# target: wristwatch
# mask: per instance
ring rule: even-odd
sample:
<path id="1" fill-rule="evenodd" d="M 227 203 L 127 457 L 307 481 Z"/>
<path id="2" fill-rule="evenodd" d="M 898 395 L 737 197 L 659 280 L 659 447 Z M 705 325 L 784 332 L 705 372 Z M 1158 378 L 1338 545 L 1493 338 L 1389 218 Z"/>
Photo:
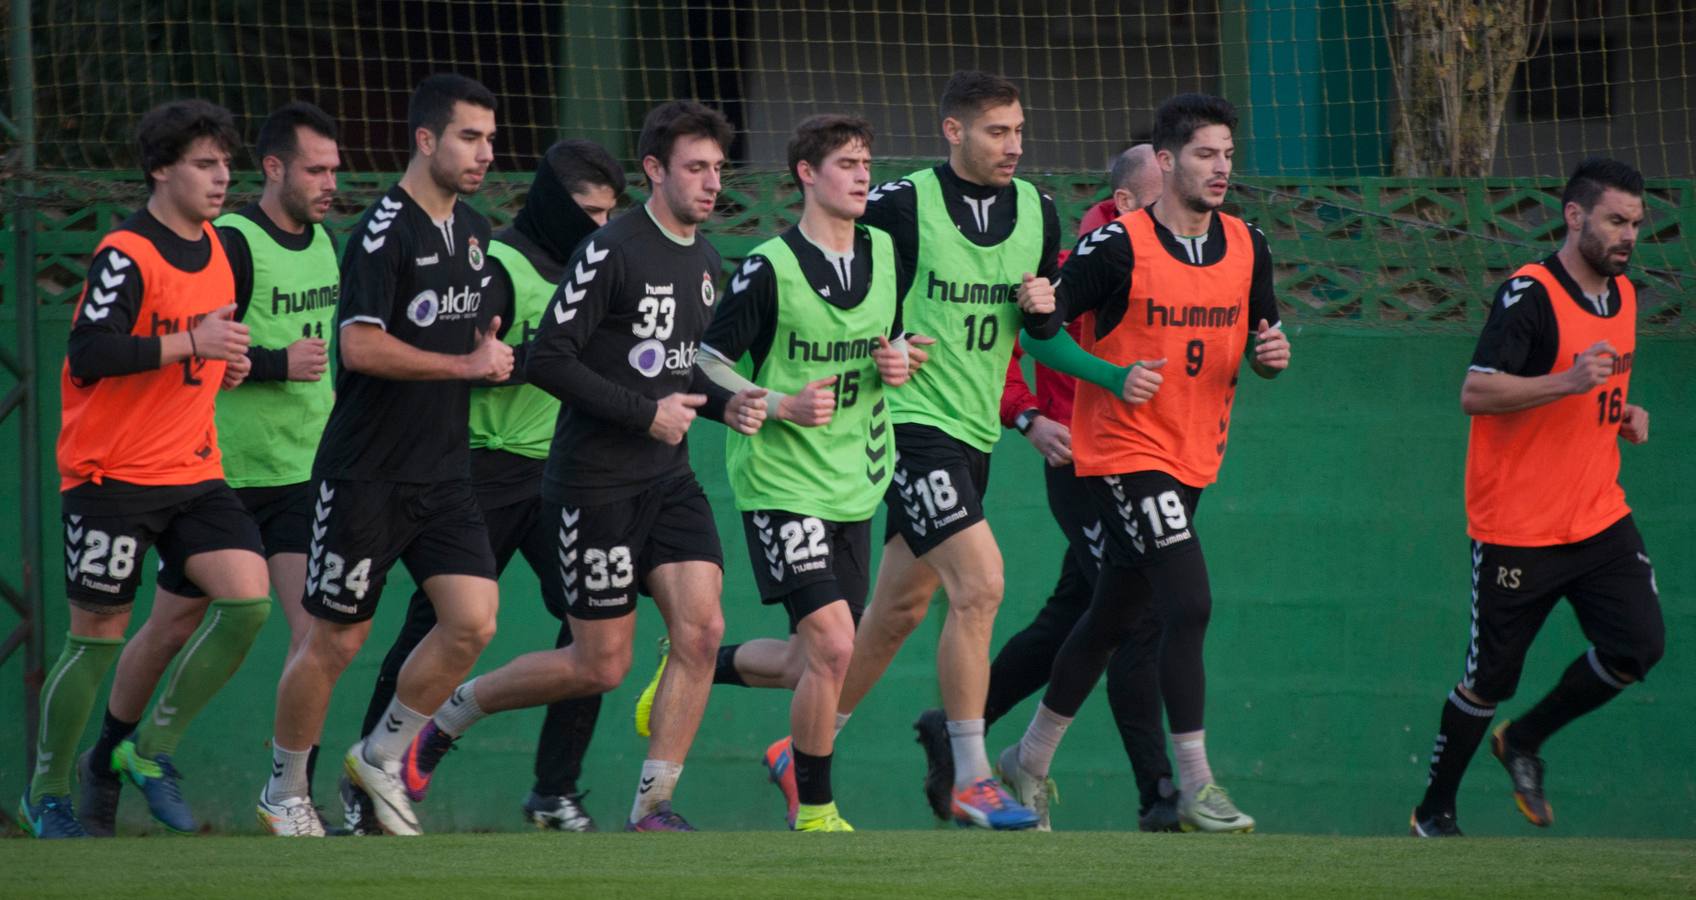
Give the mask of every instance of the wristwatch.
<path id="1" fill-rule="evenodd" d="M 1031 408 L 1020 413 L 1014 420 L 1014 427 L 1019 434 L 1023 435 L 1027 434 L 1035 419 L 1040 415 L 1040 411 L 1035 408 Z"/>

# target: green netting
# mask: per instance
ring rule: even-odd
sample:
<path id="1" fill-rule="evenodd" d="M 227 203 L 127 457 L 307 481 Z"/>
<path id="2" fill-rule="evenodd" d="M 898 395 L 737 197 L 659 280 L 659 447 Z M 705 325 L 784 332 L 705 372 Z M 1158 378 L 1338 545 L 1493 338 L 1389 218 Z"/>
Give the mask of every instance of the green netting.
<path id="1" fill-rule="evenodd" d="M 1557 197 L 1562 177 L 1585 155 L 1611 155 L 1634 163 L 1655 181 L 1649 229 L 1638 252 L 1650 328 L 1693 329 L 1683 298 L 1696 290 L 1696 197 L 1691 188 L 1696 90 L 1696 12 L 1686 0 L 1159 0 L 1130 4 L 1097 0 L 825 3 L 820 0 L 651 0 L 558 4 L 519 0 L 375 0 L 34 0 L 33 30 L 41 258 L 33 262 L 48 304 L 73 296 L 91 242 L 140 196 L 129 134 L 141 112 L 166 98 L 197 95 L 228 105 L 251 139 L 266 111 L 292 98 L 313 99 L 339 119 L 343 133 L 343 215 L 355 214 L 405 164 L 405 104 L 412 86 L 430 71 L 455 70 L 480 78 L 500 97 L 498 178 L 478 201 L 499 217 L 517 201 L 537 154 L 559 136 L 592 136 L 628 160 L 643 111 L 660 100 L 689 95 L 722 107 L 738 127 L 734 176 L 712 236 L 732 259 L 793 214 L 794 195 L 780 176 L 785 138 L 794 121 L 819 110 L 858 111 L 877 125 L 881 158 L 932 159 L 943 153 L 934 102 L 949 72 L 968 66 L 1003 72 L 1021 84 L 1028 120 L 1023 171 L 1056 195 L 1069 222 L 1104 191 L 1102 174 L 1112 154 L 1147 135 L 1154 106 L 1179 90 L 1221 92 L 1240 106 L 1237 207 L 1272 237 L 1286 310 L 1297 321 L 1473 327 L 1490 285 L 1515 264 L 1550 248 L 1561 236 Z"/>

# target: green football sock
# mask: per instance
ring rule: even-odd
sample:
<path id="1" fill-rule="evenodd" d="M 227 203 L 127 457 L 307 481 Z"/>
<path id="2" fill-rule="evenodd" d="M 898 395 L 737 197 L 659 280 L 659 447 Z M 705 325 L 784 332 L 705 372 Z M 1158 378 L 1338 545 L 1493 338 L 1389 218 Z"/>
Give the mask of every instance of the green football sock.
<path id="1" fill-rule="evenodd" d="M 42 712 L 37 744 L 36 765 L 30 786 L 30 801 L 35 804 L 44 795 L 66 795 L 70 793 L 77 746 L 96 703 L 101 684 L 121 652 L 124 639 L 100 639 L 69 634 L 60 656 L 46 676 L 42 691 Z"/>
<path id="2" fill-rule="evenodd" d="M 160 754 L 174 754 L 181 737 L 196 716 L 233 675 L 243 661 L 270 613 L 270 598 L 220 599 L 212 601 L 203 622 L 178 654 L 163 691 L 136 731 L 137 754 L 149 760 Z"/>

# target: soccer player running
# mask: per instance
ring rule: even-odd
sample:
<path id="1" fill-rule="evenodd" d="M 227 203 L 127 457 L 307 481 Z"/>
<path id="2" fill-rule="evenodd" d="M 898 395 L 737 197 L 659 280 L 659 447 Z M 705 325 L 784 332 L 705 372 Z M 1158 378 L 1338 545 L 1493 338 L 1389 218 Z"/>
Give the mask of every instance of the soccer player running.
<path id="1" fill-rule="evenodd" d="M 415 151 L 401 180 L 364 214 L 343 257 L 338 309 L 336 398 L 313 465 L 313 521 L 303 605 L 314 621 L 284 670 L 278 689 L 272 776 L 259 797 L 258 818 L 275 835 L 322 836 L 325 830 L 311 803 L 306 761 L 319 738 L 334 684 L 366 639 L 388 569 L 399 559 L 431 598 L 438 622 L 407 660 L 383 723 L 352 746 L 343 763 L 352 781 L 371 796 L 382 829 L 392 834 L 420 834 L 401 780 L 401 755 L 427 717 L 471 667 L 494 632 L 498 595 L 493 556 L 470 476 L 467 423 L 471 381 L 502 381 L 511 374 L 513 351 L 498 339 L 499 317 L 483 323 L 480 304 L 493 274 L 485 269 L 489 222 L 459 198 L 478 190 L 493 158 L 495 99 L 481 84 L 456 74 L 424 78 L 411 98 L 408 115 Z"/>
<path id="2" fill-rule="evenodd" d="M 784 686 L 791 688 L 790 735 L 776 751 L 791 757 L 798 806 L 790 810 L 789 825 L 797 831 L 852 831 L 834 802 L 830 776 L 838 701 L 869 584 L 871 518 L 890 482 L 893 458 L 886 386 L 900 386 L 909 376 L 907 349 L 899 340 L 898 263 L 889 235 L 859 224 L 870 186 L 872 128 L 863 118 L 822 114 L 800 122 L 787 147 L 788 164 L 805 201 L 799 224 L 755 248 L 740 268 L 706 335 L 698 363 L 729 390 L 765 388 L 770 418 L 753 436 L 729 432 L 726 453 L 730 481 L 743 517 L 755 582 L 765 604 L 782 604 L 788 615 L 792 639 L 763 649 L 780 651 Z"/>
<path id="3" fill-rule="evenodd" d="M 21 822 L 38 838 L 88 837 L 69 795 L 74 763 L 85 786 L 107 777 L 96 769 L 119 770 L 142 790 L 156 819 L 174 831 L 193 832 L 196 824 L 179 790 L 172 754 L 183 731 L 237 669 L 271 611 L 259 530 L 224 479 L 213 406 L 220 386 L 235 386 L 246 373 L 249 329 L 235 321 L 235 282 L 213 224 L 227 193 L 231 155 L 241 143 L 228 111 L 202 100 L 166 103 L 144 114 L 137 130 L 137 147 L 149 193 L 146 205 L 99 242 L 75 315 L 61 377 L 62 423 L 58 444 L 70 628 L 61 655 L 46 675 L 34 775 L 20 806 Z M 121 752 L 73 755 L 107 672 L 120 655 L 120 690 L 127 671 L 152 673 L 149 690 L 176 650 L 144 628 L 128 649 L 124 641 L 147 550 L 159 548 L 158 582 L 170 595 L 153 612 L 172 623 L 204 617 L 153 710 Z M 94 824 L 105 835 L 112 833 L 107 819 Z"/>
<path id="4" fill-rule="evenodd" d="M 1645 213 L 1643 175 L 1622 161 L 1590 158 L 1579 165 L 1564 189 L 1561 206 L 1567 233 L 1559 252 L 1520 268 L 1498 289 L 1463 385 L 1460 405 L 1471 418 L 1467 456 L 1466 499 L 1473 583 L 1471 636 L 1461 679 L 1449 693 L 1440 718 L 1425 795 L 1410 817 L 1410 834 L 1419 837 L 1461 836 L 1455 815 L 1458 786 L 1500 703 L 1516 692 L 1526 654 L 1546 618 L 1563 595 L 1571 603 L 1590 646 L 1571 662 L 1552 690 L 1520 718 L 1493 730 L 1491 749 L 1508 773 L 1518 808 L 1532 824 L 1546 828 L 1554 817 L 1544 791 L 1541 745 L 1560 728 L 1607 703 L 1650 672 L 1664 653 L 1665 629 L 1652 567 L 1618 481 L 1621 439 L 1639 445 L 1649 438 L 1649 413 L 1627 401 L 1635 344 L 1635 288 L 1624 275 Z"/>
<path id="5" fill-rule="evenodd" d="M 927 363 L 888 398 L 898 456 L 892 475 L 885 545 L 871 603 L 859 629 L 839 705 L 838 731 L 924 617 L 938 586 L 947 591 L 949 604 L 938 650 L 938 672 L 956 774 L 951 812 L 960 824 L 999 829 L 1033 828 L 1038 816 L 1012 799 L 993 776 L 984 746 L 983 716 L 993 621 L 1003 595 L 1002 557 L 983 514 L 990 451 L 999 436 L 998 397 L 1022 311 L 1044 313 L 1053 307 L 1051 284 L 1060 237 L 1056 207 L 1029 183 L 1013 177 L 1022 153 L 1024 117 L 1017 88 L 1005 78 L 980 72 L 958 72 L 950 78 L 941 98 L 942 130 L 950 146 L 948 161 L 871 191 L 862 223 L 890 233 L 906 280 L 899 287 L 905 328 L 937 338 Z"/>
<path id="6" fill-rule="evenodd" d="M 605 224 L 627 185 L 623 169 L 605 149 L 590 141 L 570 138 L 553 144 L 541 159 L 525 201 L 510 227 L 495 235 L 489 250 L 493 276 L 482 300 L 509 325 L 503 337 L 521 361 L 575 249 L 593 231 Z M 544 587 L 541 594 L 549 612 L 561 621 L 555 647 L 564 647 L 573 640 L 562 599 L 555 521 L 542 515 L 541 482 L 560 404 L 552 395 L 532 385 L 473 388 L 470 410 L 471 468 L 479 502 L 487 522 L 498 574 L 520 552 Z M 539 738 L 535 763 L 536 783 L 523 805 L 525 818 L 539 828 L 579 831 L 595 830 L 593 819 L 584 811 L 576 784 L 601 705 L 599 694 L 550 703 Z M 393 695 L 401 668 L 411 651 L 436 623 L 434 607 L 421 589 L 411 597 L 405 624 L 382 664 L 364 722 L 366 733 L 376 728 Z M 376 828 L 369 799 L 344 777 L 342 791 L 350 830 L 367 834 Z M 445 735 L 422 740 L 420 752 L 434 759 L 450 745 Z"/>
<path id="7" fill-rule="evenodd" d="M 1002 424 L 1022 434 L 1043 457 L 1049 508 L 1067 541 L 1058 580 L 1050 597 L 1029 625 L 1006 641 L 991 666 L 985 718 L 986 728 L 1047 683 L 1060 647 L 1090 603 L 1105 547 L 1100 517 L 1073 466 L 1070 429 L 1076 380 L 1038 363 L 1033 396 L 1018 360 L 1022 354 L 1017 346 L 1008 367 L 1000 409 Z M 1107 672 L 1107 697 L 1140 792 L 1139 828 L 1144 831 L 1177 831 L 1177 793 L 1166 751 L 1157 666 L 1161 631 L 1157 615 L 1140 618 L 1133 638 L 1113 656 Z M 1116 156 L 1108 174 L 1112 195 L 1087 211 L 1079 224 L 1080 237 L 1126 213 L 1146 207 L 1162 194 L 1163 178 L 1152 144 L 1138 144 Z M 925 711 L 914 724 L 929 764 L 924 789 L 935 815 L 948 820 L 953 769 L 941 708 Z M 1049 830 L 1049 789 L 1030 799 L 1041 820 L 1038 830 Z M 1076 339 L 1090 320 L 1086 315 L 1070 322 L 1066 329 Z"/>
<path id="8" fill-rule="evenodd" d="M 1023 800 L 1045 792 L 1050 763 L 1062 736 L 1112 657 L 1136 634 L 1139 619 L 1156 609 L 1162 621 L 1160 680 L 1179 768 L 1178 818 L 1184 831 L 1247 832 L 1255 821 L 1235 807 L 1211 774 L 1205 749 L 1203 641 L 1212 603 L 1205 563 L 1193 521 L 1201 492 L 1215 480 L 1225 450 L 1240 361 L 1246 355 L 1255 374 L 1272 379 L 1288 366 L 1291 348 L 1280 327 L 1265 236 L 1244 221 L 1219 211 L 1228 189 L 1237 119 L 1233 106 L 1219 97 L 1184 93 L 1158 108 L 1152 140 L 1164 178 L 1163 194 L 1150 208 L 1124 215 L 1081 239 L 1063 271 L 1053 317 L 1027 333 L 1023 346 L 1039 361 L 1080 378 L 1071 434 L 1075 468 L 1103 520 L 1106 548 L 1093 599 L 1056 657 L 1047 690 L 1023 739 L 1000 756 L 1010 784 Z M 1091 312 L 1086 351 L 1060 329 L 1060 323 Z"/>
<path id="9" fill-rule="evenodd" d="M 544 518 L 555 528 L 560 597 L 574 640 L 564 648 L 530 653 L 462 684 L 434 714 L 430 733 L 455 738 L 488 714 L 605 693 L 619 685 L 630 667 L 638 591 L 654 597 L 671 639 L 671 658 L 656 698 L 651 739 L 626 828 L 633 831 L 693 831 L 670 802 L 710 691 L 714 652 L 722 635 L 722 554 L 708 501 L 689 464 L 685 435 L 699 412 L 752 434 L 767 414 L 762 389 L 731 393 L 711 382 L 694 364 L 711 315 L 721 258 L 698 230 L 710 217 L 720 190 L 720 173 L 733 132 L 721 113 L 691 101 L 672 101 L 649 112 L 636 147 L 652 193 L 640 212 L 630 212 L 599 231 L 575 253 L 527 357 L 526 378 L 563 401 L 543 479 Z M 423 735 L 408 754 L 407 783 L 416 795 L 425 792 L 440 752 L 425 753 Z"/>

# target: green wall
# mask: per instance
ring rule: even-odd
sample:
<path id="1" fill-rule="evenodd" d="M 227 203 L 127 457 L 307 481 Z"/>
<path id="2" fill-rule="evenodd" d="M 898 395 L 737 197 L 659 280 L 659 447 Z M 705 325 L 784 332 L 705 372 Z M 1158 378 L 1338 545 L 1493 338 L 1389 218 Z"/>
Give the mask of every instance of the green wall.
<path id="1" fill-rule="evenodd" d="M 1213 570 L 1215 610 L 1208 648 L 1213 771 L 1266 832 L 1400 833 L 1421 790 L 1441 700 L 1459 673 L 1468 622 L 1469 568 L 1461 498 L 1465 427 L 1456 396 L 1473 341 L 1468 335 L 1331 331 L 1294 333 L 1295 368 L 1275 383 L 1246 378 L 1238 402 L 1230 456 L 1197 521 Z M 1688 713 L 1696 677 L 1689 648 L 1696 594 L 1696 493 L 1681 464 L 1696 436 L 1691 417 L 1696 347 L 1690 340 L 1644 339 L 1632 397 L 1654 414 L 1651 443 L 1625 449 L 1624 482 L 1657 568 L 1670 637 L 1666 658 L 1648 681 L 1545 747 L 1560 835 L 1696 836 L 1696 776 L 1688 760 L 1696 730 Z M 924 766 L 909 725 L 918 711 L 937 702 L 933 657 L 942 612 L 936 609 L 844 732 L 835 769 L 839 800 L 850 820 L 862 828 L 930 828 L 918 787 Z M 273 616 L 247 665 L 197 723 L 178 757 L 188 796 L 204 819 L 220 830 L 254 831 L 251 801 L 266 777 L 273 694 L 287 635 L 283 616 Z M 786 730 L 787 694 L 719 687 L 680 787 L 679 806 L 700 828 L 781 828 L 781 802 L 757 762 L 765 745 Z M 541 710 L 502 715 L 479 726 L 446 761 L 422 816 L 426 830 L 518 829 Z M 997 629 L 997 645 L 1030 619 L 1051 587 L 1062 543 L 1047 516 L 1035 452 L 1014 436 L 998 450 L 988 512 L 1006 553 L 1008 594 Z M 1083 709 L 1055 764 L 1062 799 L 1053 816 L 1060 829 L 1134 829 L 1136 789 L 1100 692 Z M 660 619 L 646 602 L 640 611 L 637 672 L 609 700 L 586 766 L 587 807 L 607 827 L 624 818 L 644 748 L 629 728 L 633 699 L 648 673 Z M 725 616 L 732 641 L 780 633 L 784 616 L 756 602 L 721 465 L 722 431 L 709 423 L 695 430 L 694 459 L 716 507 L 728 557 Z M 372 678 L 412 585 L 402 574 L 391 581 L 370 645 L 351 668 L 333 704 L 317 793 L 336 812 L 333 755 L 354 740 Z M 533 576 L 519 563 L 504 580 L 501 627 L 481 671 L 551 640 L 555 627 L 540 606 Z M 1462 824 L 1473 834 L 1529 834 L 1507 794 L 1505 777 L 1487 755 L 1477 760 L 1462 792 Z M 0 798 L 15 797 L 25 785 L 20 656 L 0 667 Z M 1568 611 L 1554 615 L 1530 657 L 1523 695 L 1503 707 L 1510 716 L 1526 708 L 1585 645 Z M 56 565 L 48 565 L 50 661 L 59 651 L 65 620 Z M 15 481 L 16 424 L 0 424 L 0 483 L 9 498 Z M 53 393 L 66 323 L 52 319 L 41 342 Z M 1029 701 L 990 732 L 991 754 L 1016 738 L 1032 710 Z M 49 560 L 59 553 L 55 484 L 43 484 Z M 120 827 L 145 827 L 140 795 L 126 791 Z M 0 520 L 0 540 L 16 547 L 16 522 Z"/>

